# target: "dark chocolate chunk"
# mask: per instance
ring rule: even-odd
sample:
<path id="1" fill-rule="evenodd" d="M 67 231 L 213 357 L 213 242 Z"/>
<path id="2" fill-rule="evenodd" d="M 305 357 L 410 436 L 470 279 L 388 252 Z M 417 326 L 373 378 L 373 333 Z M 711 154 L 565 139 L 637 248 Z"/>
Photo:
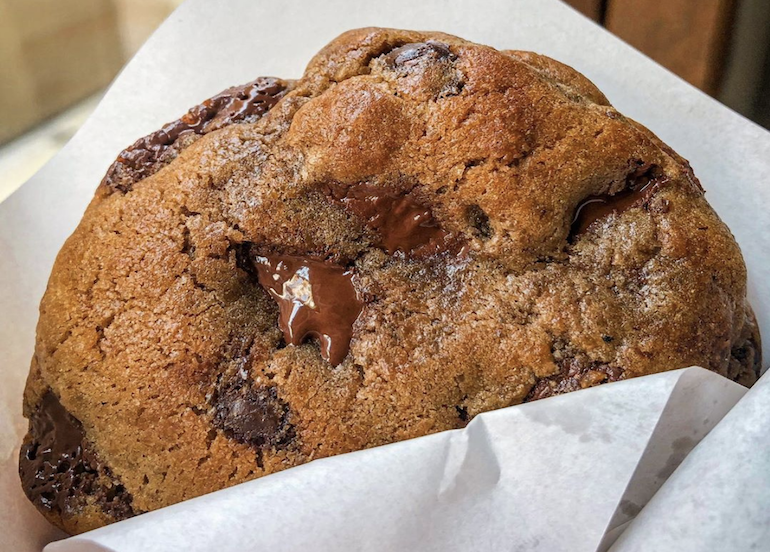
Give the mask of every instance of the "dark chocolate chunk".
<path id="1" fill-rule="evenodd" d="M 254 388 L 248 380 L 240 380 L 218 393 L 215 406 L 214 423 L 230 437 L 242 443 L 256 447 L 279 446 L 290 442 L 294 436 L 293 427 L 290 423 L 290 414 L 288 405 L 278 397 L 275 387 Z"/>
<path id="2" fill-rule="evenodd" d="M 260 283 L 276 301 L 279 307 L 279 326 L 288 344 L 299 345 L 312 336 L 320 341 L 321 356 L 335 366 L 341 363 L 348 354 L 354 324 L 362 310 L 363 303 L 353 284 L 353 272 L 337 264 L 300 257 L 275 255 L 271 256 L 254 256 L 254 263 Z"/>
<path id="3" fill-rule="evenodd" d="M 570 232 L 570 241 L 573 241 L 582 234 L 593 224 L 597 221 L 612 214 L 619 214 L 629 209 L 648 205 L 652 197 L 666 181 L 665 176 L 659 176 L 653 167 L 638 171 L 629 176 L 626 189 L 615 194 L 606 194 L 590 196 L 581 202 L 576 209 Z"/>
<path id="4" fill-rule="evenodd" d="M 102 185 L 125 193 L 130 190 L 135 183 L 150 176 L 169 163 L 178 155 L 179 151 L 203 135 L 233 123 L 252 122 L 258 119 L 274 106 L 288 90 L 291 84 L 276 78 L 261 78 L 242 86 L 232 87 L 192 108 L 182 118 L 167 124 L 161 129 L 139 140 L 119 154 L 117 160 L 111 165 L 102 181 Z"/>
<path id="5" fill-rule="evenodd" d="M 400 78 L 405 77 L 416 77 L 421 84 L 417 87 L 426 92 L 430 91 L 435 99 L 445 98 L 460 94 L 464 87 L 464 78 L 461 72 L 456 69 L 455 64 L 457 57 L 446 44 L 435 41 L 407 44 L 397 48 L 385 55 L 384 64 Z M 414 91 L 415 81 L 405 89 Z"/>
<path id="6" fill-rule="evenodd" d="M 252 244 L 248 242 L 243 242 L 243 243 L 232 245 L 235 252 L 236 266 L 245 272 L 250 276 L 256 279 L 256 270 L 253 263 L 251 252 Z"/>
<path id="7" fill-rule="evenodd" d="M 418 203 L 407 192 L 397 192 L 381 186 L 370 184 L 358 184 L 353 186 L 346 187 L 335 185 L 330 187 L 331 196 L 348 210 L 362 219 L 378 236 L 376 244 L 390 254 L 400 251 L 417 255 L 422 255 L 440 252 L 452 245 L 449 234 L 440 227 L 429 208 Z"/>
<path id="8" fill-rule="evenodd" d="M 85 496 L 95 496 L 104 511 L 117 520 L 136 515 L 131 505 L 132 497 L 97 456 L 86 439 L 81 423 L 63 407 L 53 392 L 49 391 L 44 396 L 36 411 L 31 415 L 29 431 L 21 450 L 19 468 L 23 489 L 30 501 L 42 510 L 54 512 L 65 517 L 74 514 L 85 502 Z"/>
<path id="9" fill-rule="evenodd" d="M 443 60 L 453 61 L 456 57 L 451 51 L 447 45 L 436 41 L 429 41 L 424 43 L 412 43 L 404 45 L 393 50 L 387 54 L 385 59 L 387 65 L 395 69 L 404 68 L 424 60 L 434 61 Z"/>
<path id="10" fill-rule="evenodd" d="M 540 379 L 530 391 L 523 402 L 527 402 L 561 394 L 604 383 L 614 382 L 623 379 L 624 372 L 622 368 L 606 364 L 594 362 L 584 362 L 574 358 L 569 358 L 560 362 L 560 372 L 556 375 Z"/>

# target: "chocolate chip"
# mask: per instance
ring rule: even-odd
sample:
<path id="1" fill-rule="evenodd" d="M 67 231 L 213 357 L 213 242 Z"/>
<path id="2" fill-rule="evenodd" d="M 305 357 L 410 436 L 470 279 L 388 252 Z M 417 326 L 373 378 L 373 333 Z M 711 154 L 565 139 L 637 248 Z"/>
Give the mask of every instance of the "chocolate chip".
<path id="1" fill-rule="evenodd" d="M 734 347 L 731 351 L 730 354 L 735 360 L 740 370 L 736 373 L 728 375 L 736 381 L 746 369 L 758 378 L 761 372 L 761 361 L 762 357 L 757 335 L 752 335 L 738 346 Z"/>
<path id="2" fill-rule="evenodd" d="M 247 242 L 233 245 L 232 247 L 235 253 L 236 265 L 237 267 L 245 272 L 255 280 L 257 276 L 257 273 L 251 258 L 251 254 L 252 244 Z"/>
<path id="3" fill-rule="evenodd" d="M 219 392 L 216 399 L 214 423 L 229 437 L 239 442 L 256 447 L 278 446 L 286 444 L 294 438 L 293 426 L 289 423 L 290 413 L 288 405 L 278 397 L 276 387 L 267 387 L 253 388 L 252 384 L 245 380 L 240 380 Z"/>
<path id="4" fill-rule="evenodd" d="M 94 497 L 104 512 L 117 520 L 130 517 L 136 514 L 131 505 L 132 497 L 98 457 L 85 437 L 82 424 L 63 407 L 53 392 L 49 391 L 44 396 L 40 404 L 30 417 L 29 431 L 20 452 L 19 471 L 25 494 L 39 509 L 56 513 L 64 517 L 71 515 L 85 503 L 86 496 Z"/>
<path id="5" fill-rule="evenodd" d="M 453 61 L 457 58 L 450 50 L 448 45 L 435 41 L 429 41 L 424 43 L 411 43 L 397 48 L 388 53 L 385 59 L 387 65 L 395 69 L 403 68 L 415 65 L 423 60 L 434 61 L 444 60 Z"/>
<path id="6" fill-rule="evenodd" d="M 279 308 L 278 324 L 287 343 L 297 346 L 312 338 L 318 339 L 321 357 L 335 366 L 341 364 L 348 354 L 353 333 L 353 327 L 364 306 L 363 301 L 355 287 L 353 270 L 334 263 L 303 257 L 283 255 L 253 256 L 260 284 L 276 302 Z"/>
<path id="7" fill-rule="evenodd" d="M 113 518 L 117 520 L 127 519 L 135 514 L 131 506 L 132 498 L 123 485 L 119 484 L 110 488 L 101 488 L 97 495 L 97 499 L 104 511 Z"/>
<path id="8" fill-rule="evenodd" d="M 345 209 L 359 217 L 373 230 L 377 237 L 374 244 L 384 249 L 390 255 L 398 251 L 419 256 L 436 253 L 446 249 L 451 245 L 451 237 L 439 224 L 433 215 L 430 207 L 422 204 L 413 198 L 410 192 L 392 190 L 383 186 L 367 183 L 361 183 L 350 186 L 345 186 L 337 184 L 329 185 L 326 192 L 335 201 L 339 202 Z"/>
<path id="9" fill-rule="evenodd" d="M 197 140 L 200 136 L 234 123 L 255 121 L 274 106 L 285 94 L 290 84 L 275 78 L 261 78 L 242 86 L 232 87 L 192 108 L 181 118 L 165 125 L 162 129 L 140 139 L 120 153 L 117 159 L 109 168 L 102 182 L 104 187 L 126 193 L 139 181 L 150 176 L 169 163 L 177 156 L 180 150 Z"/>
<path id="10" fill-rule="evenodd" d="M 745 362 L 751 352 L 753 355 L 753 351 L 749 344 L 745 344 L 742 347 L 736 348 L 731 351 L 731 355 L 737 360 L 741 363 Z"/>
<path id="11" fill-rule="evenodd" d="M 466 216 L 476 235 L 483 239 L 487 239 L 491 238 L 494 232 L 489 222 L 489 218 L 485 211 L 475 204 L 471 204 L 466 211 Z"/>
<path id="12" fill-rule="evenodd" d="M 592 195 L 583 200 L 577 207 L 572 222 L 568 240 L 572 244 L 595 222 L 612 214 L 619 214 L 631 208 L 640 207 L 646 210 L 655 193 L 668 181 L 658 166 L 643 166 L 627 175 L 625 189 L 615 194 Z"/>
<path id="13" fill-rule="evenodd" d="M 558 363 L 560 367 L 560 373 L 546 378 L 540 379 L 530 391 L 523 402 L 528 402 L 561 394 L 604 383 L 614 382 L 623 378 L 623 369 L 619 367 L 601 363 L 581 360 L 574 358 L 566 358 Z"/>
<path id="14" fill-rule="evenodd" d="M 608 335 L 602 335 L 602 340 L 606 343 L 610 343 L 613 341 L 613 337 Z"/>

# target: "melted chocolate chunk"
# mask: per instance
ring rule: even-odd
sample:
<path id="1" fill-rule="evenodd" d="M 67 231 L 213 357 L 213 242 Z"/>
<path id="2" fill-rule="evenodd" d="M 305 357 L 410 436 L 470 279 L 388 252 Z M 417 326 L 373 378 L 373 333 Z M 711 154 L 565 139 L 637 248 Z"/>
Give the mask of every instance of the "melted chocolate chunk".
<path id="1" fill-rule="evenodd" d="M 347 355 L 353 331 L 353 326 L 363 308 L 363 303 L 353 285 L 353 272 L 333 263 L 313 260 L 302 257 L 274 255 L 270 256 L 254 256 L 254 263 L 260 283 L 276 301 L 279 307 L 279 325 L 287 344 L 299 345 L 312 336 L 320 341 L 321 356 L 335 366 L 341 363 Z"/>
<path id="2" fill-rule="evenodd" d="M 450 50 L 448 45 L 435 41 L 429 41 L 424 43 L 411 43 L 397 48 L 388 53 L 385 59 L 387 65 L 395 69 L 408 67 L 416 64 L 424 60 L 436 61 L 443 60 L 453 61 L 457 58 Z"/>
<path id="3" fill-rule="evenodd" d="M 23 488 L 30 501 L 43 511 L 55 512 L 63 516 L 71 515 L 84 504 L 86 496 L 93 496 L 107 514 L 116 519 L 125 519 L 135 514 L 131 506 L 132 498 L 126 490 L 114 477 L 109 469 L 101 463 L 85 438 L 81 423 L 64 408 L 54 394 L 49 391 L 44 396 L 37 410 L 31 417 L 29 432 L 21 450 L 19 468 Z"/>
<path id="4" fill-rule="evenodd" d="M 230 437 L 242 443 L 256 447 L 277 446 L 286 444 L 294 438 L 294 431 L 290 421 L 289 407 L 284 401 L 278 398 L 276 388 L 272 387 L 265 387 L 254 389 L 248 381 L 241 380 L 221 391 L 216 398 L 214 423 Z"/>
<path id="5" fill-rule="evenodd" d="M 632 208 L 648 205 L 653 195 L 666 180 L 662 177 L 653 176 L 651 169 L 638 176 L 636 174 L 629 177 L 629 183 L 627 189 L 613 195 L 605 194 L 588 197 L 578 205 L 571 225 L 570 236 L 571 241 L 581 235 L 595 222 L 612 214 L 618 214 Z"/>
<path id="6" fill-rule="evenodd" d="M 434 41 L 407 44 L 393 50 L 384 56 L 384 65 L 400 78 L 407 77 L 409 82 L 403 84 L 404 88 L 401 92 L 408 93 L 429 93 L 435 100 L 460 94 L 464 87 L 464 78 L 461 72 L 456 69 L 454 62 L 458 59 L 445 43 Z"/>
<path id="7" fill-rule="evenodd" d="M 175 158 L 181 150 L 203 135 L 233 123 L 252 122 L 261 117 L 279 101 L 287 91 L 289 84 L 279 79 L 271 78 L 261 78 L 242 86 L 230 88 L 191 109 L 180 119 L 167 124 L 161 129 L 139 140 L 120 154 L 115 162 L 111 165 L 102 181 L 102 185 L 125 193 L 137 182 L 152 175 Z"/>
<path id="8" fill-rule="evenodd" d="M 623 379 L 623 370 L 618 367 L 594 362 L 586 363 L 570 357 L 560 363 L 561 371 L 553 376 L 539 380 L 530 391 L 523 402 L 527 402 L 570 392 L 604 383 L 614 382 Z"/>
<path id="9" fill-rule="evenodd" d="M 382 248 L 391 255 L 398 251 L 418 255 L 434 254 L 450 246 L 450 235 L 440 228 L 430 209 L 419 204 L 404 192 L 395 192 L 384 187 L 368 184 L 361 184 L 350 187 L 332 189 L 332 196 L 348 210 L 364 220 L 366 225 L 372 229 L 379 238 L 375 245 Z"/>

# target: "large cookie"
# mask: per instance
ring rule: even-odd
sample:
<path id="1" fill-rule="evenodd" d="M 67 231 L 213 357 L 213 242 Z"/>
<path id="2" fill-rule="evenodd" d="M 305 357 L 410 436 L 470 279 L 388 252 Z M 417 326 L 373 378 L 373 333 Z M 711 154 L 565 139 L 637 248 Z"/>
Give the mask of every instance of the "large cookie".
<path id="1" fill-rule="evenodd" d="M 322 457 L 464 426 L 477 413 L 616 380 L 699 364 L 746 385 L 755 381 L 760 363 L 758 330 L 746 300 L 746 272 L 738 246 L 707 202 L 688 164 L 646 129 L 618 113 L 592 83 L 567 66 L 533 53 L 497 50 L 438 33 L 365 29 L 346 33 L 319 53 L 298 82 L 262 79 L 224 93 L 123 152 L 107 174 L 78 228 L 59 254 L 42 304 L 36 350 L 24 400 L 31 427 L 21 451 L 20 469 L 27 496 L 52 521 L 72 534 Z"/>

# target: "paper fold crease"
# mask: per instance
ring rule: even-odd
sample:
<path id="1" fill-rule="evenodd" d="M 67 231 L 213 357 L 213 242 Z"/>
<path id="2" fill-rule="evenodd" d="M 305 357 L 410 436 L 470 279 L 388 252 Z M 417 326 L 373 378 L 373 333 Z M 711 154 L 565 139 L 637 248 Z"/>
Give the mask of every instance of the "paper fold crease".
<path id="1" fill-rule="evenodd" d="M 622 382 L 484 415 L 462 432 L 452 432 L 320 461 L 114 525 L 83 537 L 50 545 L 50 550 L 82 550 L 96 542 L 115 551 L 185 549 L 190 550 L 298 549 L 423 550 L 602 550 L 607 548 L 681 458 L 730 407 L 743 390 L 716 375 L 693 369 Z M 556 0 L 395 0 L 377 3 L 348 0 L 266 2 L 218 0 L 189 0 L 164 24 L 123 71 L 93 115 L 63 151 L 0 206 L 0 323 L 5 367 L 0 396 L 0 450 L 16 450 L 26 426 L 20 411 L 20 400 L 33 348 L 38 305 L 57 251 L 74 228 L 105 171 L 120 150 L 223 89 L 265 75 L 295 78 L 318 49 L 344 30 L 371 25 L 443 31 L 499 48 L 533 50 L 572 65 L 597 84 L 618 110 L 644 124 L 692 164 L 711 203 L 736 236 L 746 258 L 750 298 L 763 333 L 770 334 L 770 226 L 765 208 L 770 202 L 770 134 L 715 102 Z M 712 474 L 702 482 L 742 490 L 755 511 L 747 524 L 728 515 L 732 528 L 757 537 L 757 519 L 770 527 L 770 494 L 755 494 L 752 483 L 768 474 L 767 419 L 760 400 L 751 399 L 744 415 L 731 421 L 717 452 L 709 452 L 725 466 L 706 465 Z M 35 552 L 54 534 L 24 497 L 18 483 L 15 461 L 0 463 L 0 493 L 8 506 L 0 510 L 0 549 Z M 688 510 L 693 524 L 738 506 L 710 498 L 709 511 Z M 642 520 L 659 520 L 652 506 L 629 529 L 629 535 L 644 535 Z M 700 472 L 683 487 L 683 495 L 699 496 Z M 753 462 L 741 462 L 739 455 L 752 455 Z M 765 339 L 765 358 L 770 357 L 769 339 Z M 726 494 L 735 503 L 743 498 Z"/>

